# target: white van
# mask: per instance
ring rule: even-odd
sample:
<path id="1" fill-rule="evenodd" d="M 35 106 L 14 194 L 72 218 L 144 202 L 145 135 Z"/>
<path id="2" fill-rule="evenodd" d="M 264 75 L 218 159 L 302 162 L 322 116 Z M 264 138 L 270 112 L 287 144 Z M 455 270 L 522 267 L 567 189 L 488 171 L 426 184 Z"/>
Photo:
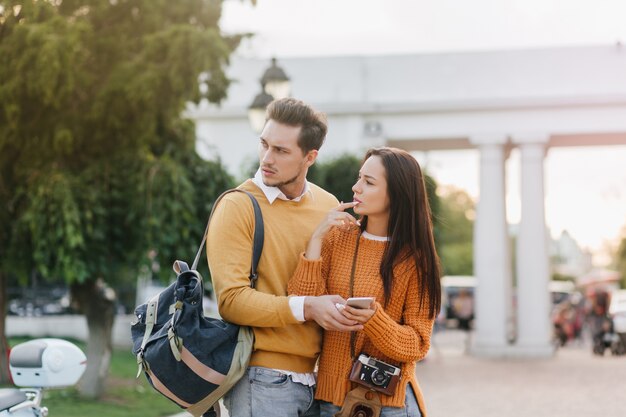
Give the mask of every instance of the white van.
<path id="1" fill-rule="evenodd" d="M 474 297 L 477 280 L 476 277 L 467 275 L 449 275 L 441 277 L 441 283 L 443 295 L 442 305 L 442 309 L 445 309 L 446 319 L 456 319 L 452 306 L 452 302 L 461 290 L 465 290 L 473 297 Z M 549 282 L 548 288 L 553 306 L 554 306 L 565 300 L 570 298 L 576 291 L 576 287 L 574 283 L 570 281 L 561 281 L 553 280 Z M 513 304 L 515 307 L 516 301 L 516 292 L 514 287 L 513 292 Z"/>

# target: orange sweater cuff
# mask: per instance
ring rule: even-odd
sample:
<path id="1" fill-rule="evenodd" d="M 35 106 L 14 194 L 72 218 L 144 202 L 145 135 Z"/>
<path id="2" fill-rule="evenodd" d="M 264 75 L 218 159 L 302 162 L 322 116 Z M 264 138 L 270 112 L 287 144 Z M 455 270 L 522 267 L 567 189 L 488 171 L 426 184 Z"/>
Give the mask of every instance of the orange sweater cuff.
<path id="1" fill-rule="evenodd" d="M 376 310 L 374 314 L 364 325 L 364 331 L 369 338 L 373 340 L 388 340 L 388 329 L 392 326 L 396 324 L 394 320 L 389 317 L 384 311 L 384 309 L 379 302 L 376 302 Z"/>
<path id="2" fill-rule="evenodd" d="M 297 266 L 292 279 L 289 284 L 289 295 L 310 296 L 317 296 L 320 290 L 323 279 L 322 274 L 322 258 L 311 260 L 306 258 L 302 252 Z"/>

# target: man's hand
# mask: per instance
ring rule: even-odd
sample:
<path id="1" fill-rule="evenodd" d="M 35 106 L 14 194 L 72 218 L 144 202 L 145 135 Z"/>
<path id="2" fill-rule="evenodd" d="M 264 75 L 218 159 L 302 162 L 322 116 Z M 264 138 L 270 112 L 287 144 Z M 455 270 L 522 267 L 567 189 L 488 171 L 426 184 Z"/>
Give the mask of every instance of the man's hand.
<path id="1" fill-rule="evenodd" d="M 320 326 L 326 330 L 343 331 L 355 331 L 362 330 L 363 326 L 357 322 L 349 319 L 345 317 L 337 310 L 336 303 L 345 304 L 346 301 L 338 295 L 326 295 L 317 297 L 307 296 L 304 302 L 304 316 L 307 321 L 312 320 L 316 321 Z"/>

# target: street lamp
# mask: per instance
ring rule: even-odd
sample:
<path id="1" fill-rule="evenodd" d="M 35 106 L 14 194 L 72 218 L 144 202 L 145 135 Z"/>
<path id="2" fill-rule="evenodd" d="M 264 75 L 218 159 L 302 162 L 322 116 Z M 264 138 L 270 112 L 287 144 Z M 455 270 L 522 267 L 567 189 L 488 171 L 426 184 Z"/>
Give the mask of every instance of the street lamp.
<path id="1" fill-rule="evenodd" d="M 248 116 L 250 124 L 253 129 L 256 133 L 260 133 L 262 131 L 265 124 L 265 116 L 266 108 L 269 103 L 274 100 L 273 96 L 266 93 L 262 87 L 261 93 L 257 94 L 248 109 Z"/>
<path id="2" fill-rule="evenodd" d="M 265 91 L 276 99 L 279 99 L 289 97 L 291 87 L 289 78 L 281 67 L 278 67 L 276 58 L 272 58 L 270 67 L 266 70 L 261 79 L 261 81 Z"/>
<path id="3" fill-rule="evenodd" d="M 276 58 L 272 58 L 271 65 L 264 73 L 261 79 L 261 92 L 257 94 L 248 109 L 248 116 L 250 124 L 255 132 L 260 133 L 264 127 L 265 121 L 265 110 L 268 104 L 275 99 L 287 97 L 290 95 L 290 81 L 283 69 L 278 66 L 276 62 Z"/>

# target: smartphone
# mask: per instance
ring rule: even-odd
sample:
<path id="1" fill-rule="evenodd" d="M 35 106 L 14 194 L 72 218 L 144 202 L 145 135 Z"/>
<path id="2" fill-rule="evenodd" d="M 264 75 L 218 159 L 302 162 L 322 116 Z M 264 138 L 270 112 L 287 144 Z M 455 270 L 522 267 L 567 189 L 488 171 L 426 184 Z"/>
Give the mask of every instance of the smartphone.
<path id="1" fill-rule="evenodd" d="M 362 309 L 368 309 L 374 300 L 374 298 L 372 297 L 353 297 L 347 299 L 347 303 L 346 304 L 352 307 Z"/>

